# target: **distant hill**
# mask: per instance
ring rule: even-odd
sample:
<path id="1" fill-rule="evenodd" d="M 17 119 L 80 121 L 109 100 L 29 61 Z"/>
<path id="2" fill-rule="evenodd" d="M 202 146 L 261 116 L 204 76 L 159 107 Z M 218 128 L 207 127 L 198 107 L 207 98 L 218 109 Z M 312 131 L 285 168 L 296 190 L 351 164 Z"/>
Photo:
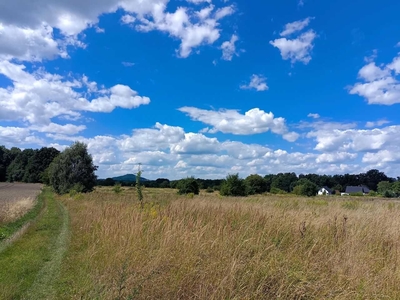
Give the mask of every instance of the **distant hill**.
<path id="1" fill-rule="evenodd" d="M 132 174 L 127 174 L 125 175 L 111 178 L 115 181 L 122 182 L 136 182 L 136 175 Z M 142 177 L 141 180 L 141 182 L 146 181 L 150 181 L 147 179 Z"/>

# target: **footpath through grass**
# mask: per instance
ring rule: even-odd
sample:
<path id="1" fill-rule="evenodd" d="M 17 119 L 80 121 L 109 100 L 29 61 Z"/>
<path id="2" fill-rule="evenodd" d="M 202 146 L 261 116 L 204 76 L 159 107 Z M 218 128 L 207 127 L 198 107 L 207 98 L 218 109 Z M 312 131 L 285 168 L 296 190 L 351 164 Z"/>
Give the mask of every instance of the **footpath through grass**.
<path id="1" fill-rule="evenodd" d="M 66 246 L 68 227 L 68 219 L 67 214 L 61 205 L 55 200 L 54 195 L 50 190 L 44 189 L 39 199 L 44 203 L 45 207 L 42 215 L 33 223 L 22 237 L 0 254 L 0 299 L 52 299 L 52 282 L 57 278 L 59 266 Z"/>

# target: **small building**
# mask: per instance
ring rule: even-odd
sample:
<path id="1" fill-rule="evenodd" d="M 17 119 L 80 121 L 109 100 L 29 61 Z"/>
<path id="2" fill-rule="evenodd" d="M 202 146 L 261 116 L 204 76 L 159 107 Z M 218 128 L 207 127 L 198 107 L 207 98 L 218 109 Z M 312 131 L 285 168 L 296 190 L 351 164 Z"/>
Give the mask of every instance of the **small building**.
<path id="1" fill-rule="evenodd" d="M 318 195 L 331 195 L 333 194 L 333 190 L 327 187 L 328 186 L 323 186 L 325 187 L 320 188 L 318 192 Z"/>
<path id="2" fill-rule="evenodd" d="M 345 194 L 349 194 L 362 193 L 364 195 L 370 194 L 369 193 L 370 191 L 368 187 L 364 186 L 347 186 L 346 189 Z"/>

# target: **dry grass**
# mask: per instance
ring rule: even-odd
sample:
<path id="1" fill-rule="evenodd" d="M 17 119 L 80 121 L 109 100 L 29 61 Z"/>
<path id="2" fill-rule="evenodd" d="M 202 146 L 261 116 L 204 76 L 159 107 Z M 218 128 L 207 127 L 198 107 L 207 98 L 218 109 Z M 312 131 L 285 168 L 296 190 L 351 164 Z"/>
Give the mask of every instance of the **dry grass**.
<path id="1" fill-rule="evenodd" d="M 0 183 L 0 225 L 7 223 L 12 222 L 18 219 L 27 213 L 35 205 L 35 201 L 37 196 L 40 192 L 42 185 L 40 184 L 33 184 L 11 183 Z"/>
<path id="2" fill-rule="evenodd" d="M 202 195 L 193 199 L 176 196 L 173 191 L 145 190 L 146 208 L 142 211 L 135 199 L 134 190 L 127 190 L 121 195 L 117 195 L 106 189 L 100 189 L 91 194 L 63 200 L 70 212 L 72 234 L 69 252 L 62 266 L 62 279 L 59 283 L 59 298 L 72 299 L 285 299 L 400 299 L 400 203 L 377 200 L 360 202 L 354 199 L 328 198 L 333 200 L 272 196 L 264 196 L 248 198 L 222 198 L 217 195 Z"/>
<path id="3" fill-rule="evenodd" d="M 33 208 L 36 202 L 35 197 L 29 197 L 27 198 L 17 199 L 13 201 L 7 202 L 4 203 L 0 208 L 0 224 L 4 224 L 12 222 L 20 218 Z"/>

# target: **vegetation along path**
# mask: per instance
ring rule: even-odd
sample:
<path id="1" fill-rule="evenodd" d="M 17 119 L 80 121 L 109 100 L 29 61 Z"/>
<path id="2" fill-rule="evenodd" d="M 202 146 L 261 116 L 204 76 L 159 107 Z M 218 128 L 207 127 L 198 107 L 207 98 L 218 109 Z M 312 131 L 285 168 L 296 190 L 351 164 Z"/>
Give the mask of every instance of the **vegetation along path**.
<path id="1" fill-rule="evenodd" d="M 53 286 L 59 274 L 59 269 L 62 259 L 67 247 L 68 235 L 68 214 L 64 207 L 54 198 L 54 194 L 45 188 L 42 195 L 45 203 L 45 209 L 38 219 L 33 223 L 22 237 L 0 254 L 0 299 L 55 299 Z"/>

